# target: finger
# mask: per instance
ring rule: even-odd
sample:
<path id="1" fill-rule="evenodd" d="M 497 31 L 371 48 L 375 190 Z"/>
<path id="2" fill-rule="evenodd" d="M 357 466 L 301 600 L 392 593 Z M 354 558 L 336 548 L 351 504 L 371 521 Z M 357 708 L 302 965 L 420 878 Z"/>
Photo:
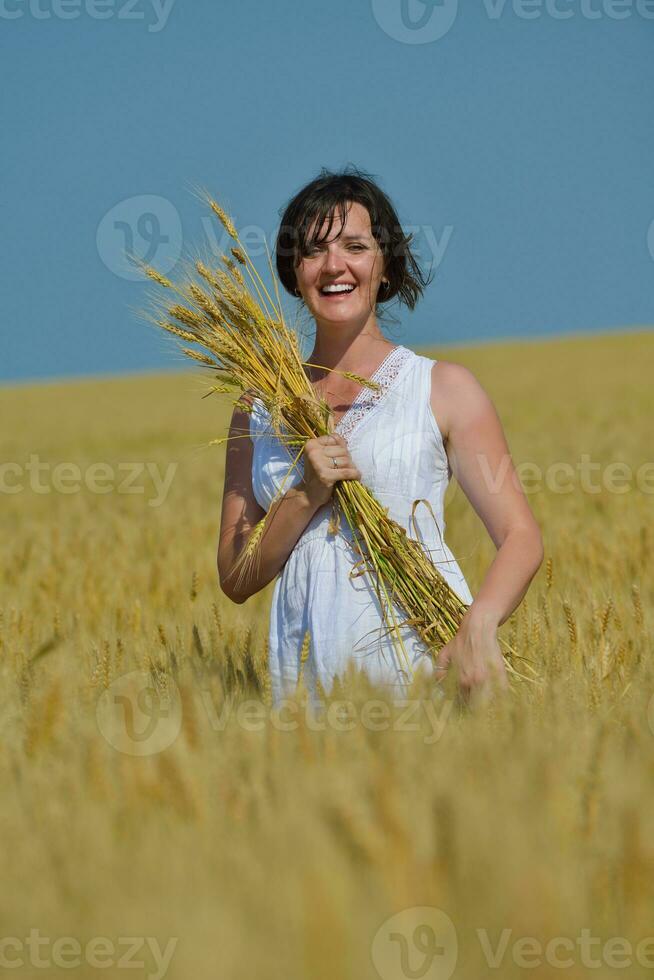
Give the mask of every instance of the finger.
<path id="1" fill-rule="evenodd" d="M 500 689 L 505 689 L 509 686 L 507 670 L 503 659 L 499 659 L 490 661 L 491 675 L 491 680 L 494 686 Z"/>
<path id="2" fill-rule="evenodd" d="M 500 691 L 508 691 L 510 686 L 509 681 L 508 674 L 503 664 L 501 669 L 496 670 L 493 674 L 493 679 L 494 687 Z"/>
<path id="3" fill-rule="evenodd" d="M 451 651 L 446 644 L 439 652 L 436 658 L 435 666 L 440 669 L 446 669 L 449 667 L 451 659 Z"/>
<path id="4" fill-rule="evenodd" d="M 342 468 L 340 467 L 332 471 L 335 476 L 335 482 L 342 480 L 360 480 L 361 476 L 360 472 L 353 468 Z"/>
<path id="5" fill-rule="evenodd" d="M 323 452 L 327 465 L 333 466 L 335 461 L 338 468 L 356 467 L 356 465 L 350 456 L 341 449 L 334 448 L 330 450 L 326 449 Z"/>

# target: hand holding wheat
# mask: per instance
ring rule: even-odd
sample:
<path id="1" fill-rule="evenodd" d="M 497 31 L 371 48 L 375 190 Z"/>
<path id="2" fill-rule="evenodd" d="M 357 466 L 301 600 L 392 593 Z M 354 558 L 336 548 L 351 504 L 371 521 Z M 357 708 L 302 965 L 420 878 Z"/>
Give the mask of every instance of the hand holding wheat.
<path id="1" fill-rule="evenodd" d="M 352 460 L 347 443 L 343 436 L 336 433 L 307 440 L 304 447 L 304 486 L 310 501 L 318 506 L 322 506 L 331 500 L 336 483 L 343 480 L 361 480 L 361 473 Z"/>

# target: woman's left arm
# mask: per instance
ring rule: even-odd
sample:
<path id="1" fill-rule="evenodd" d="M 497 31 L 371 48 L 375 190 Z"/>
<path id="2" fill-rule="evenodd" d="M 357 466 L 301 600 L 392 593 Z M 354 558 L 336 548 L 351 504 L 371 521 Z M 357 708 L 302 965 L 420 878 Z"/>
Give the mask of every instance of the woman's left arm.
<path id="1" fill-rule="evenodd" d="M 440 361 L 434 366 L 432 390 L 439 403 L 447 406 L 445 445 L 452 472 L 487 530 L 497 549 L 497 553 L 476 596 L 466 612 L 456 636 L 439 653 L 439 665 L 446 666 L 451 660 L 456 662 L 461 686 L 466 690 L 485 685 L 494 669 L 502 686 L 506 686 L 506 674 L 497 636 L 497 629 L 519 605 L 543 560 L 542 534 L 530 508 L 515 469 L 501 423 L 491 399 L 472 373 L 462 365 Z"/>

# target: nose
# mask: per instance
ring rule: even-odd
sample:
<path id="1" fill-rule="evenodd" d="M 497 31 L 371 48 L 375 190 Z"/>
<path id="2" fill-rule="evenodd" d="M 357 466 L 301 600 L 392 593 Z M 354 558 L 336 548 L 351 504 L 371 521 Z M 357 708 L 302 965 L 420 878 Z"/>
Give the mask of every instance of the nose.
<path id="1" fill-rule="evenodd" d="M 343 262 L 338 250 L 335 246 L 333 248 L 331 244 L 327 246 L 327 249 L 324 264 L 324 270 L 331 274 L 342 270 L 343 266 Z"/>

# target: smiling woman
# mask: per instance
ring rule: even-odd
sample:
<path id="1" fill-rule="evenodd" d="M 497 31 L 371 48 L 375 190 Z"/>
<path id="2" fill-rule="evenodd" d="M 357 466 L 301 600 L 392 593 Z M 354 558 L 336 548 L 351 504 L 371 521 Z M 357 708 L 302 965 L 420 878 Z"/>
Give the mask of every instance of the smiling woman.
<path id="1" fill-rule="evenodd" d="M 269 632 L 270 676 L 275 703 L 294 691 L 301 674 L 314 701 L 354 664 L 375 683 L 405 695 L 408 679 L 372 583 L 354 567 L 357 555 L 345 521 L 336 534 L 330 506 L 335 484 L 341 480 L 362 480 L 389 513 L 423 549 L 468 608 L 456 637 L 442 648 L 436 664 L 416 631 L 406 623 L 400 630 L 411 671 L 432 674 L 454 664 L 464 691 L 507 680 L 496 631 L 522 599 L 543 557 L 540 533 L 515 474 L 500 423 L 490 399 L 471 373 L 460 365 L 427 358 L 386 340 L 377 322 L 378 303 L 396 297 L 412 309 L 426 284 L 391 202 L 369 176 L 357 172 L 323 173 L 292 198 L 283 215 L 276 247 L 277 271 L 284 287 L 303 301 L 316 323 L 315 346 L 304 367 L 317 393 L 332 409 L 332 434 L 308 440 L 298 466 L 289 473 L 292 456 L 275 434 L 268 411 L 259 398 L 246 398 L 233 414 L 227 457 L 218 561 L 222 590 L 236 602 L 243 602 L 278 576 L 273 593 Z M 443 498 L 453 472 L 499 550 L 475 601 L 455 559 L 444 540 Z M 238 593 L 231 572 L 256 523 L 270 511 L 268 530 L 259 543 L 258 572 Z M 500 466 L 501 478 L 487 479 Z"/>

